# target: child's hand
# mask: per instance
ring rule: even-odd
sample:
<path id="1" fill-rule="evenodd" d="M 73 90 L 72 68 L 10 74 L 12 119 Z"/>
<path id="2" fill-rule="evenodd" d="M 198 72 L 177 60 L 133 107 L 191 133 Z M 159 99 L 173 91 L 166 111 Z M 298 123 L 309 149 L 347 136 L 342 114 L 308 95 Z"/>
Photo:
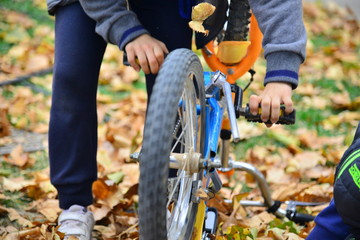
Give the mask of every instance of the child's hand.
<path id="1" fill-rule="evenodd" d="M 164 60 L 164 56 L 168 53 L 168 49 L 166 47 L 164 43 L 154 38 L 147 34 L 143 34 L 138 37 L 126 45 L 125 50 L 127 54 L 128 61 L 133 68 L 137 71 L 140 71 L 141 68 L 146 75 L 150 73 L 155 74 L 159 71 L 159 69 Z"/>
<path id="2" fill-rule="evenodd" d="M 270 118 L 271 123 L 275 123 L 279 120 L 280 112 L 280 105 L 284 104 L 285 108 L 285 112 L 288 114 L 293 111 L 293 103 L 291 98 L 292 94 L 292 87 L 289 83 L 275 82 L 271 82 L 266 85 L 264 90 L 259 96 L 255 95 L 251 95 L 249 104 L 250 108 L 250 112 L 254 115 L 258 114 L 259 104 L 261 104 L 261 118 L 263 122 L 267 122 Z M 273 124 L 267 124 L 267 127 L 271 127 Z"/>

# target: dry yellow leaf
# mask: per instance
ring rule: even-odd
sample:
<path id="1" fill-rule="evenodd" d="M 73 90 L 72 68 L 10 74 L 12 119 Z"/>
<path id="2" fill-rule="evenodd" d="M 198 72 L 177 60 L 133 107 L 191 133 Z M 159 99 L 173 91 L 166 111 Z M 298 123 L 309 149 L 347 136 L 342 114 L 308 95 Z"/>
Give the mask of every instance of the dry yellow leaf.
<path id="1" fill-rule="evenodd" d="M 194 30 L 194 31 L 203 33 L 208 36 L 209 30 L 205 30 L 204 26 L 203 25 L 203 21 L 213 14 L 216 8 L 216 7 L 209 3 L 204 2 L 197 5 L 192 9 L 192 21 L 189 22 L 189 27 Z"/>
<path id="2" fill-rule="evenodd" d="M 11 179 L 7 178 L 3 178 L 3 189 L 12 192 L 18 191 L 20 190 L 27 187 L 36 185 L 34 179 L 30 180 L 25 180 L 24 177 L 19 177 L 17 178 L 13 178 Z"/>
<path id="3" fill-rule="evenodd" d="M 209 34 L 209 30 L 205 30 L 204 26 L 202 24 L 204 23 L 201 21 L 190 21 L 189 23 L 189 27 L 195 31 L 196 32 L 200 32 L 206 34 L 204 35 L 208 35 Z"/>
<path id="4" fill-rule="evenodd" d="M 191 17 L 193 21 L 203 21 L 213 14 L 216 8 L 216 7 L 209 3 L 204 2 L 197 5 L 192 9 L 192 13 Z"/>

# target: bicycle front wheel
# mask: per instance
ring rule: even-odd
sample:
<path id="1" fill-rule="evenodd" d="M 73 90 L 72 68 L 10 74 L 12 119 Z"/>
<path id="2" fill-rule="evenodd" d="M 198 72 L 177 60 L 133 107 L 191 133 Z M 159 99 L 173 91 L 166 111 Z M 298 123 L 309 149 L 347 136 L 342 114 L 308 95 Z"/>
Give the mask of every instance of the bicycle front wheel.
<path id="1" fill-rule="evenodd" d="M 184 168 L 178 169 L 177 174 L 174 178 L 169 178 L 169 160 L 172 153 L 178 153 L 203 152 L 205 101 L 203 73 L 202 67 L 198 57 L 190 49 L 177 49 L 167 56 L 160 70 L 155 83 L 148 108 L 145 125 L 143 143 L 140 158 L 139 208 L 140 240 L 181 239 L 191 239 L 198 203 L 194 201 L 192 192 L 194 183 L 200 181 L 202 174 L 198 172 L 190 172 Z"/>

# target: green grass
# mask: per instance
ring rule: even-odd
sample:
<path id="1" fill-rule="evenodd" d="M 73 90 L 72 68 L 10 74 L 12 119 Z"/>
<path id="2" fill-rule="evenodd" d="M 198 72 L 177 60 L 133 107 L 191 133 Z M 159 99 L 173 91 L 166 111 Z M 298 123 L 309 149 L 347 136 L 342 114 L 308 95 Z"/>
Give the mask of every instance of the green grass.
<path id="1" fill-rule="evenodd" d="M 345 80 L 343 81 L 342 82 L 346 90 L 349 94 L 351 100 L 353 100 L 358 97 L 360 96 L 360 90 L 359 86 L 355 86 L 353 85 L 348 81 Z"/>
<path id="2" fill-rule="evenodd" d="M 274 141 L 264 133 L 264 134 L 260 136 L 252 137 L 248 139 L 241 141 L 238 143 L 233 143 L 233 147 L 234 149 L 233 151 L 237 159 L 235 160 L 239 160 L 245 158 L 247 150 L 252 148 L 256 146 L 266 146 L 270 144 L 271 143 L 272 145 Z"/>
<path id="3" fill-rule="evenodd" d="M 133 82 L 133 86 L 137 89 L 146 90 L 146 83 L 143 81 L 138 81 L 140 80 Z"/>
<path id="4" fill-rule="evenodd" d="M 329 37 L 322 35 L 315 35 L 311 40 L 311 41 L 314 45 L 316 50 L 320 50 L 318 49 L 322 48 L 336 45 L 338 44 L 337 41 L 334 40 L 329 38 Z"/>
<path id="5" fill-rule="evenodd" d="M 0 41 L 0 55 L 6 54 L 13 45 L 13 44 L 3 41 Z"/>
<path id="6" fill-rule="evenodd" d="M 113 101 L 119 101 L 129 96 L 131 92 L 127 91 L 113 91 L 111 86 L 109 85 L 99 85 L 98 89 L 99 93 L 105 95 L 109 95 Z"/>
<path id="7" fill-rule="evenodd" d="M 5 99 L 9 100 L 13 98 L 14 96 L 14 92 L 9 90 L 5 87 L 4 87 L 0 89 L 0 92 L 3 97 L 5 97 Z"/>
<path id="8" fill-rule="evenodd" d="M 36 6 L 33 3 L 33 1 L 25 0 L 0 0 L 0 8 L 19 12 L 29 16 L 31 18 L 36 21 L 40 24 L 45 24 L 51 26 L 53 26 L 53 20 L 49 15 L 46 9 L 40 9 Z"/>
<path id="9" fill-rule="evenodd" d="M 336 83 L 339 82 L 333 79 L 322 78 L 324 79 L 317 79 L 316 81 L 312 81 L 312 85 L 313 83 L 314 87 L 316 87 L 320 88 L 322 92 L 325 91 L 330 91 L 334 93 L 336 92 L 340 92 L 342 91 L 338 88 Z"/>

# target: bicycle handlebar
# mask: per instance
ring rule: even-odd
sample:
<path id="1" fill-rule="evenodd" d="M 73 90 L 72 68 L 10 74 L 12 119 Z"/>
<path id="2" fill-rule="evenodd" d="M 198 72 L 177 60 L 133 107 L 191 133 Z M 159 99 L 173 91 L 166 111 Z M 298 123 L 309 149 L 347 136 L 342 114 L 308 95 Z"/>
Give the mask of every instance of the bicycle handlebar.
<path id="1" fill-rule="evenodd" d="M 280 109 L 280 115 L 279 120 L 275 123 L 278 124 L 282 124 L 287 125 L 294 124 L 295 122 L 296 113 L 295 109 L 292 113 L 288 114 L 286 114 L 285 110 L 285 106 L 281 106 Z M 247 120 L 248 121 L 252 122 L 256 122 L 263 123 L 262 119 L 261 118 L 261 113 L 256 114 L 258 115 L 252 115 L 250 112 L 250 108 L 248 103 L 245 108 L 240 110 L 240 115 L 244 116 Z M 266 124 L 270 124 L 272 123 L 269 119 L 266 123 L 265 121 Z"/>

